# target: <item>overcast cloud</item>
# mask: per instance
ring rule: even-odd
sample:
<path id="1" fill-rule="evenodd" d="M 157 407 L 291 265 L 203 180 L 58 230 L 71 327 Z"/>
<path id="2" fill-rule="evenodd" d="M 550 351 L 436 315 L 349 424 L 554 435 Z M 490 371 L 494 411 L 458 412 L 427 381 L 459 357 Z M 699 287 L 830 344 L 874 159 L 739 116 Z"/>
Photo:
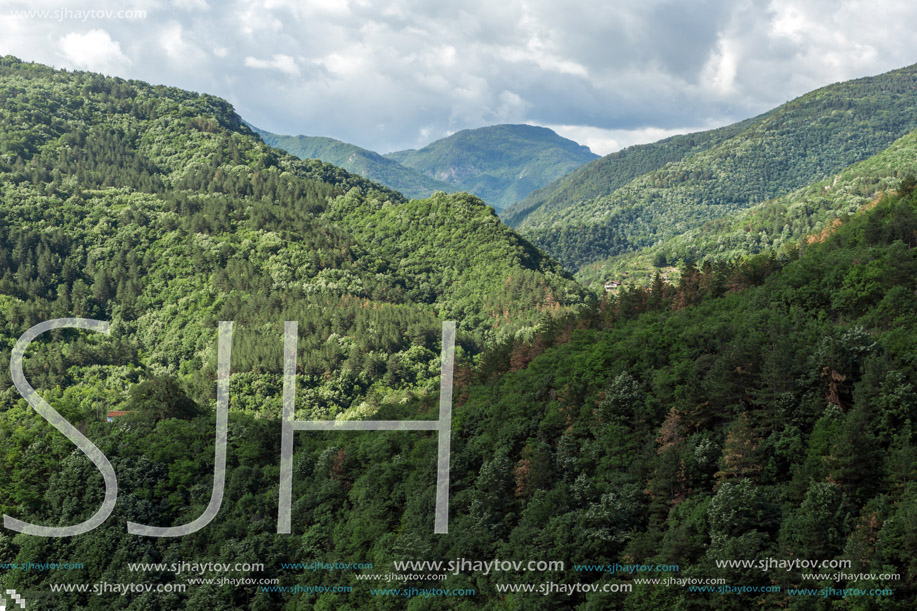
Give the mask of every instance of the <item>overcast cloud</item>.
<path id="1" fill-rule="evenodd" d="M 846 79 L 875 74 L 917 62 L 917 40 L 910 31 L 917 20 L 917 4 L 906 0 L 823 0 L 754 2 L 739 0 L 661 1 L 453 0 L 449 1 L 277 0 L 112 2 L 107 0 L 0 2 L 0 53 L 71 69 L 86 69 L 216 94 L 229 100 L 248 122 L 277 133 L 329 136 L 382 152 L 421 146 L 460 129 L 498 123 L 529 123 L 547 126 L 604 154 L 633 143 L 653 141 L 668 135 L 727 124 L 760 113 L 819 86 Z M 85 11 L 146 11 L 146 18 L 119 18 L 75 13 Z M 50 11 L 48 18 L 13 15 L 20 10 Z"/>

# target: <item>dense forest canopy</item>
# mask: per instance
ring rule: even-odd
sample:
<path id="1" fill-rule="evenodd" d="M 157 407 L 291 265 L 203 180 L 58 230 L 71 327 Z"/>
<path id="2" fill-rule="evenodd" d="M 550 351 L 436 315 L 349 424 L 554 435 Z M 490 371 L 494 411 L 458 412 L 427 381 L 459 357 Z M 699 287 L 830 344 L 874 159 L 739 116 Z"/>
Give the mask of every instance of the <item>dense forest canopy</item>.
<path id="1" fill-rule="evenodd" d="M 455 185 L 439 180 L 387 158 L 375 152 L 331 138 L 315 136 L 288 136 L 275 134 L 253 127 L 252 129 L 269 145 L 282 149 L 301 159 L 319 159 L 389 187 L 411 198 L 426 198 L 436 191 L 451 192 L 459 190 Z"/>
<path id="2" fill-rule="evenodd" d="M 587 286 L 599 287 L 605 278 L 627 278 L 629 284 L 649 285 L 655 273 L 660 272 L 674 278 L 677 274 L 676 266 L 689 262 L 699 266 L 706 262 L 727 262 L 763 252 L 776 252 L 779 257 L 782 250 L 793 250 L 795 243 L 817 241 L 852 214 L 875 203 L 883 194 L 893 191 L 905 176 L 917 173 L 917 131 L 912 131 L 878 154 L 852 165 L 835 175 L 734 214 L 718 218 L 651 246 L 584 266 L 576 275 Z"/>
<path id="3" fill-rule="evenodd" d="M 597 158 L 586 146 L 560 136 L 552 130 L 538 126 L 505 124 L 462 130 L 417 150 L 408 150 L 389 153 L 385 157 L 424 174 L 476 194 L 500 211 L 522 199 L 533 191 Z"/>
<path id="4" fill-rule="evenodd" d="M 527 125 L 494 125 L 475 129 L 463 130 L 431 143 L 419 150 L 397 151 L 383 155 L 331 138 L 315 136 L 287 136 L 272 133 L 253 127 L 266 143 L 284 150 L 302 159 L 313 158 L 330 163 L 394 189 L 411 198 L 423 199 L 438 191 L 448 192 L 468 191 L 500 210 L 524 198 L 534 190 L 576 169 L 597 157 L 588 148 L 560 136 L 550 129 Z"/>
<path id="5" fill-rule="evenodd" d="M 417 202 L 325 163 L 300 160 L 264 145 L 219 98 L 85 73 L 58 71 L 6 57 L 0 65 L 0 363 L 8 363 L 17 337 L 40 320 L 72 316 L 111 320 L 111 335 L 68 330 L 44 334 L 25 355 L 25 375 L 42 396 L 104 452 L 118 475 L 119 499 L 111 518 L 87 535 L 54 539 L 0 531 L 0 563 L 79 562 L 78 570 L 0 572 L 1 585 L 27 594 L 32 607 L 71 609 L 602 609 L 913 608 L 917 601 L 917 451 L 912 428 L 917 416 L 917 180 L 906 178 L 811 241 L 782 244 L 782 252 L 681 266 L 678 283 L 652 282 L 597 301 L 473 196 L 438 194 Z M 0 512 L 37 524 L 68 525 L 87 519 L 103 501 L 100 471 L 18 396 L 5 364 L 0 370 Z M 453 417 L 449 535 L 432 534 L 438 436 L 424 431 L 296 432 L 291 535 L 276 535 L 280 445 L 282 322 L 299 321 L 296 418 L 436 419 L 441 321 L 447 316 L 459 322 Z M 225 499 L 213 523 L 186 538 L 150 538 L 127 534 L 126 521 L 163 526 L 188 523 L 207 507 L 213 482 L 216 328 L 220 320 L 234 320 Z M 263 564 L 244 575 L 251 583 L 103 596 L 55 586 L 110 583 L 189 584 L 166 564 L 215 562 Z M 551 572 L 450 571 L 444 579 L 364 580 L 367 573 L 394 573 L 394 562 L 459 560 L 561 560 L 567 569 Z M 804 559 L 850 562 L 844 572 L 898 575 L 864 582 L 724 565 L 729 560 Z M 679 564 L 679 578 L 723 579 L 727 585 L 770 589 L 723 595 L 638 582 L 659 574 L 573 567 Z M 514 593 L 505 586 L 542 585 L 549 579 L 560 585 L 617 583 L 634 587 L 629 593 Z M 893 589 L 892 596 L 790 596 L 789 588 L 857 587 Z M 474 593 L 434 598 L 378 595 L 385 587 L 460 588 Z M 282 566 L 313 561 L 371 563 L 373 569 L 318 571 Z M 130 571 L 132 562 L 165 563 L 147 572 Z M 106 423 L 108 411 L 127 412 Z"/>
<path id="6" fill-rule="evenodd" d="M 720 219 L 730 219 L 755 205 L 833 176 L 852 164 L 879 153 L 917 127 L 917 65 L 879 75 L 831 85 L 812 92 L 760 116 L 722 129 L 677 137 L 623 151 L 593 162 L 540 191 L 505 213 L 505 218 L 519 231 L 574 272 L 592 264 L 593 270 L 584 279 L 593 281 L 598 262 L 650 247 Z"/>

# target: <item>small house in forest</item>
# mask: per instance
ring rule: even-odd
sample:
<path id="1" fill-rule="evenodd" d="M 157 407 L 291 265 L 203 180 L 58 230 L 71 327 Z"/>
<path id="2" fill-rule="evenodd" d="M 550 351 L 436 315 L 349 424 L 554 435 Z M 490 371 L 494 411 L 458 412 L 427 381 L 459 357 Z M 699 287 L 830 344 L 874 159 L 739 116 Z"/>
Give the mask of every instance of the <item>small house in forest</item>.
<path id="1" fill-rule="evenodd" d="M 604 283 L 604 288 L 606 292 L 611 292 L 617 289 L 621 286 L 622 282 L 615 280 L 609 280 Z"/>

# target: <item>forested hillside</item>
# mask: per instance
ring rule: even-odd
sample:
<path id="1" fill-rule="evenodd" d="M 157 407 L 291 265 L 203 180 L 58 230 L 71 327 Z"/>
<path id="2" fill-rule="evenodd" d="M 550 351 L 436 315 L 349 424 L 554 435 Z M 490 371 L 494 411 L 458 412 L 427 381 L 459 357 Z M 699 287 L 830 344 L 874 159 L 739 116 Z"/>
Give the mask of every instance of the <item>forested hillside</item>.
<path id="1" fill-rule="evenodd" d="M 529 214 L 518 225 L 524 235 L 574 270 L 594 262 L 656 244 L 718 218 L 724 217 L 834 174 L 856 162 L 876 154 L 917 127 L 917 67 L 912 66 L 877 76 L 831 85 L 798 98 L 749 123 L 736 135 L 644 174 L 619 187 L 613 178 L 606 193 L 593 196 L 595 189 L 585 189 L 585 199 L 577 199 L 575 182 L 569 198 L 575 203 Z M 551 201 L 567 198 L 562 194 L 556 194 Z"/>
<path id="2" fill-rule="evenodd" d="M 388 153 L 386 157 L 438 180 L 446 182 L 480 197 L 499 210 L 519 201 L 533 191 L 597 158 L 588 148 L 558 135 L 550 129 L 527 125 L 495 125 L 476 129 L 463 130 L 432 143 L 421 149 Z"/>
<path id="3" fill-rule="evenodd" d="M 82 427 L 103 426 L 107 411 L 125 411 L 141 427 L 207 413 L 214 402 L 215 334 L 218 320 L 235 321 L 231 410 L 240 417 L 276 419 L 280 413 L 282 324 L 286 319 L 299 321 L 301 357 L 297 409 L 306 418 L 366 417 L 392 403 L 430 396 L 439 384 L 440 323 L 446 314 L 459 323 L 458 362 L 470 362 L 486 346 L 506 337 L 529 337 L 543 321 L 584 302 L 585 291 L 510 230 L 496 227 L 490 209 L 468 196 L 438 199 L 440 219 L 451 231 L 437 236 L 438 263 L 417 274 L 385 240 L 372 242 L 327 219 L 326 210 L 394 208 L 405 223 L 428 221 L 400 195 L 329 164 L 298 160 L 259 141 L 225 101 L 209 96 L 87 73 L 69 73 L 4 57 L 0 65 L 0 359 L 8 365 L 15 340 L 33 324 L 54 318 L 88 317 L 112 322 L 110 337 L 66 331 L 40 336 L 26 361 L 26 377 L 67 418 Z M 70 519 L 43 500 L 47 482 L 74 448 L 21 400 L 6 365 L 0 369 L 0 439 L 4 440 L 0 509 L 8 513 L 40 512 L 45 521 Z M 193 454 L 174 464 L 168 454 L 187 450 L 185 441 L 164 453 L 141 452 L 153 480 L 181 481 Z M 160 513 L 191 498 L 141 493 L 147 505 L 140 523 L 163 521 Z M 530 293 L 493 292 L 494 283 L 509 283 L 512 276 Z M 28 472 L 17 471 L 20 462 L 29 462 Z M 209 414 L 197 426 L 211 426 Z"/>
<path id="4" fill-rule="evenodd" d="M 310 394 L 314 377 L 350 375 L 387 386 L 404 376 L 435 381 L 436 318 L 431 311 L 396 302 L 393 296 L 428 290 L 445 304 L 466 303 L 459 287 L 451 290 L 394 238 L 400 234 L 428 249 L 450 235 L 439 217 L 465 208 L 484 235 L 507 235 L 477 199 L 439 197 L 402 207 L 390 194 L 360 199 L 366 184 L 354 184 L 312 215 L 269 204 L 239 192 L 273 177 L 271 166 L 236 170 L 236 191 L 175 195 L 176 173 L 151 172 L 145 158 L 166 165 L 168 135 L 142 130 L 134 184 L 151 181 L 148 191 L 115 182 L 106 163 L 70 159 L 59 135 L 47 137 L 64 169 L 58 183 L 41 179 L 43 148 L 4 156 L 4 236 L 34 228 L 34 241 L 4 253 L 3 338 L 7 346 L 28 325 L 63 312 L 111 317 L 119 322 L 111 337 L 73 332 L 47 336 L 25 360 L 31 382 L 112 459 L 122 493 L 112 518 L 91 533 L 61 540 L 0 533 L 0 562 L 77 561 L 85 565 L 77 571 L 9 571 L 3 585 L 29 594 L 37 608 L 94 609 L 588 608 L 656 609 L 848 608 L 912 609 L 917 602 L 917 501 L 913 423 L 917 420 L 917 181 L 908 177 L 890 195 L 780 259 L 763 254 L 741 263 L 685 267 L 678 285 L 629 290 L 578 313 L 554 317 L 535 335 L 508 337 L 457 368 L 452 440 L 450 533 L 432 535 L 437 436 L 422 432 L 298 432 L 294 452 L 293 535 L 275 535 L 280 424 L 271 413 L 245 408 L 246 396 L 270 405 L 280 390 L 251 372 L 280 369 L 280 320 L 290 316 L 311 329 L 330 319 L 331 342 L 300 347 L 298 409 L 315 414 L 317 399 L 334 394 L 327 385 Z M 96 469 L 13 394 L 4 389 L 0 434 L 4 447 L 0 496 L 4 513 L 44 524 L 74 524 L 99 506 L 103 482 Z M 213 470 L 213 416 L 205 411 L 214 394 L 215 321 L 225 316 L 244 328 L 234 350 L 226 496 L 218 517 L 202 531 L 175 540 L 127 535 L 124 521 L 159 524 L 188 523 L 206 507 Z M 189 582 L 166 568 L 135 574 L 127 562 L 264 562 L 264 569 L 248 575 L 306 589 L 300 594 L 251 586 L 196 585 L 183 592 L 101 596 L 77 592 L 51 592 L 52 583 Z M 449 571 L 443 580 L 365 581 L 357 576 L 392 573 L 395 560 L 462 560 L 561 560 L 567 568 L 553 571 Z M 573 569 L 573 565 L 679 565 L 679 579 L 724 579 L 729 586 L 777 590 L 721 594 L 636 581 L 660 573 Z M 798 570 L 721 567 L 722 561 L 770 559 L 844 560 L 852 563 L 842 572 L 898 575 L 862 582 L 805 576 Z M 380 403 L 377 418 L 428 418 L 436 414 L 435 393 L 404 393 L 402 399 Z M 4 60 L 4 77 L 26 90 L 28 78 L 80 84 L 94 76 L 52 73 Z M 630 593 L 506 592 L 503 585 L 542 585 L 632 584 Z M 445 597 L 384 596 L 374 588 L 466 588 L 474 593 Z M 182 229 L 209 217 L 190 210 L 199 197 L 204 211 L 224 200 L 228 228 Z M 842 594 L 789 595 L 797 588 L 890 588 L 894 594 L 845 598 Z M 552 268 L 518 238 L 501 249 L 547 276 Z M 353 358 L 394 349 L 355 342 L 409 342 L 390 368 Z M 282 569 L 283 562 L 372 562 L 372 570 Z M 118 313 L 130 291 L 132 253 L 154 252 L 138 265 L 135 315 Z M 284 231 L 297 238 L 306 218 L 315 223 L 309 248 L 288 249 Z M 134 414 L 110 424 L 98 420 L 99 405 L 134 409 Z M 68 260 L 77 279 L 52 293 L 42 293 L 46 276 L 64 278 Z M 222 278 L 211 258 L 225 257 L 226 267 L 250 260 L 252 267 Z M 125 271 L 106 280 L 100 261 L 119 260 L 123 242 Z M 316 275 L 282 262 L 307 257 L 317 248 Z M 279 160 L 276 175 L 296 184 L 298 162 Z M 271 297 L 259 302 L 247 282 L 271 283 Z M 327 296 L 322 317 L 310 317 L 312 292 Z M 239 150 L 239 159 L 271 152 L 253 145 Z M 329 276 L 322 255 L 351 274 Z M 188 333 L 196 316 L 206 317 L 206 332 Z M 304 288 L 291 294 L 275 290 L 278 280 Z M 250 214 L 279 237 L 259 236 Z M 155 98 L 168 106 L 177 92 L 159 91 Z M 476 256 L 466 251 L 456 262 L 474 264 Z M 404 313 L 400 323 L 384 317 L 389 310 Z M 35 103 L 54 98 L 51 83 Z M 48 217 L 67 228 L 55 235 Z M 409 283 L 416 272 L 429 288 Z M 307 589 L 351 587 L 346 593 Z M 154 374 L 177 371 L 177 382 Z M 161 347 L 147 337 L 172 337 Z M 140 323 L 145 312 L 168 311 Z M 316 182 L 315 191 L 340 188 Z"/>
<path id="5" fill-rule="evenodd" d="M 674 267 L 684 262 L 691 262 L 698 266 L 707 261 L 728 262 L 762 252 L 780 253 L 786 247 L 792 248 L 800 241 L 812 242 L 823 239 L 823 234 L 885 193 L 892 192 L 906 175 L 917 175 L 917 130 L 896 141 L 889 148 L 866 160 L 856 163 L 833 176 L 735 214 L 713 220 L 653 246 L 584 266 L 576 276 L 586 285 L 598 289 L 605 278 L 622 278 L 626 274 L 628 284 L 649 285 L 655 273 L 660 272 L 674 275 Z"/>
<path id="6" fill-rule="evenodd" d="M 393 189 L 410 198 L 422 198 L 430 196 L 435 191 L 453 192 L 458 189 L 449 183 L 437 180 L 420 172 L 404 166 L 375 152 L 331 138 L 310 136 L 287 136 L 270 133 L 253 127 L 253 129 L 268 145 L 282 149 L 301 159 L 318 159 L 342 168 Z"/>
<path id="7" fill-rule="evenodd" d="M 680 565 L 679 578 L 722 578 L 731 587 L 780 588 L 773 593 L 698 593 L 687 588 L 635 585 L 632 595 L 557 596 L 543 605 L 646 609 L 857 608 L 909 609 L 917 602 L 917 567 L 912 550 L 917 539 L 917 453 L 913 429 L 917 416 L 917 352 L 912 341 L 917 329 L 917 197 L 912 177 L 898 189 L 902 195 L 887 197 L 817 241 L 794 251 L 782 262 L 765 254 L 740 264 L 683 269 L 681 283 L 624 292 L 587 317 L 536 342 L 509 346 L 481 369 L 481 383 L 468 389 L 461 411 L 463 452 L 477 452 L 460 493 L 466 529 L 474 538 L 433 555 L 461 556 L 468 547 L 489 550 L 494 557 L 566 558 L 571 563 Z M 716 561 L 743 559 L 757 562 L 771 558 L 844 559 L 852 563 L 843 573 L 889 573 L 899 580 L 805 579 L 800 571 L 722 568 Z M 841 599 L 840 595 L 789 597 L 789 587 L 814 588 L 892 588 L 895 594 Z M 666 575 L 610 573 L 569 575 L 572 580 L 613 582 Z M 546 576 L 523 574 L 477 581 L 481 590 L 503 582 L 542 583 Z M 511 604 L 526 605 L 522 595 L 510 595 Z"/>
<path id="8" fill-rule="evenodd" d="M 499 221 L 492 208 L 469 194 L 447 195 L 440 193 L 428 199 L 396 204 L 348 196 L 333 199 L 324 216 L 347 230 L 370 249 L 397 263 L 399 270 L 416 284 L 420 293 L 436 304 L 441 317 L 461 320 L 474 329 L 535 327 L 545 314 L 559 314 L 568 306 L 584 302 L 586 293 L 566 277 L 558 263 L 546 257 L 529 243 Z M 455 222 L 457 218 L 463 219 L 463 224 Z"/>
<path id="9" fill-rule="evenodd" d="M 718 129 L 670 137 L 651 144 L 636 145 L 594 160 L 530 194 L 525 198 L 502 211 L 501 218 L 510 226 L 517 227 L 531 215 L 533 219 L 528 223 L 534 223 L 535 219 L 547 217 L 569 207 L 575 206 L 609 194 L 637 177 L 662 167 L 668 163 L 682 160 L 693 154 L 707 149 L 742 132 L 745 128 L 766 116 L 758 117 Z"/>

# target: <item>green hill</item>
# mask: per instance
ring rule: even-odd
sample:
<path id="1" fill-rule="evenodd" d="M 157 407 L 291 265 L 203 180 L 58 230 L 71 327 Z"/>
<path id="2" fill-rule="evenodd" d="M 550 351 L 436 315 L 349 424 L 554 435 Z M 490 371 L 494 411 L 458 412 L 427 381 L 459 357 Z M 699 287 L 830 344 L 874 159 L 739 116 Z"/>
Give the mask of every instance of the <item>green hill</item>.
<path id="1" fill-rule="evenodd" d="M 253 130 L 269 145 L 284 150 L 301 159 L 318 159 L 396 190 L 410 198 L 421 198 L 428 197 L 435 191 L 453 192 L 457 190 L 455 186 L 433 178 L 404 166 L 375 152 L 327 137 L 300 136 L 287 136 L 270 133 L 252 126 Z"/>
<path id="2" fill-rule="evenodd" d="M 729 262 L 762 252 L 779 252 L 800 242 L 810 242 L 822 239 L 821 233 L 875 201 L 877 197 L 894 189 L 905 176 L 917 173 L 917 130 L 893 142 L 889 148 L 870 158 L 852 165 L 836 175 L 734 214 L 712 220 L 653 246 L 583 266 L 577 273 L 578 280 L 598 290 L 604 279 L 626 277 L 629 284 L 648 285 L 657 271 L 673 276 L 673 267 L 687 261 L 700 265 L 705 262 Z"/>
<path id="3" fill-rule="evenodd" d="M 917 536 L 914 425 L 917 420 L 917 349 L 917 192 L 906 190 L 845 221 L 821 242 L 793 251 L 781 261 L 765 254 L 734 265 L 713 265 L 705 271 L 686 268 L 678 284 L 622 292 L 594 312 L 529 343 L 520 343 L 488 355 L 487 364 L 462 406 L 461 453 L 468 467 L 456 488 L 456 505 L 466 512 L 459 522 L 463 539 L 419 555 L 425 559 L 461 557 L 470 548 L 487 557 L 546 557 L 581 566 L 577 572 L 514 575 L 511 583 L 530 584 L 537 595 L 505 589 L 506 574 L 473 581 L 484 603 L 524 607 L 536 600 L 546 608 L 697 609 L 805 608 L 812 604 L 845 604 L 842 588 L 860 588 L 851 573 L 885 573 L 870 582 L 885 606 L 904 611 L 917 602 L 917 567 L 909 550 Z M 633 591 L 605 593 L 584 588 L 573 594 L 538 589 L 564 575 L 599 586 L 612 580 L 632 585 Z M 842 571 L 763 570 L 767 559 L 805 558 L 851 567 Z M 714 580 L 747 586 L 733 590 L 662 586 L 644 581 L 676 576 L 680 579 Z M 436 587 L 461 587 L 471 579 L 463 573 Z M 739 556 L 752 565 L 728 564 Z"/>
<path id="4" fill-rule="evenodd" d="M 59 316 L 93 316 L 113 321 L 111 336 L 70 331 L 43 335 L 26 354 L 25 373 L 38 392 L 104 451 L 118 475 L 119 501 L 110 519 L 90 533 L 66 539 L 0 533 L 0 585 L 26 595 L 29 608 L 74 609 L 625 609 L 798 609 L 861 606 L 903 611 L 917 606 L 917 472 L 917 347 L 917 180 L 903 180 L 893 194 L 844 220 L 820 241 L 739 262 L 684 267 L 678 284 L 633 288 L 585 308 L 513 327 L 515 313 L 575 296 L 575 286 L 473 197 L 440 195 L 413 203 L 336 168 L 279 154 L 250 135 L 226 103 L 213 97 L 60 70 L 0 59 L 0 361 L 7 364 L 15 338 L 33 323 Z M 449 534 L 433 535 L 438 435 L 421 431 L 298 432 L 293 446 L 292 535 L 277 534 L 281 320 L 300 321 L 297 416 L 369 415 L 384 419 L 431 418 L 436 412 L 439 307 L 473 330 L 460 337 L 451 441 Z M 20 399 L 3 366 L 0 370 L 0 511 L 39 524 L 72 524 L 88 517 L 101 503 L 103 484 L 99 471 Z M 186 524 L 207 508 L 213 474 L 215 324 L 235 320 L 225 496 L 215 520 L 195 534 L 179 538 L 138 537 L 126 533 L 125 523 Z M 169 567 L 215 562 L 240 570 L 206 573 Z M 81 562 L 77 569 L 17 570 L 29 563 Z M 775 568 L 769 562 L 813 562 L 831 569 Z M 504 322 L 486 316 L 499 305 L 513 310 Z M 133 412 L 110 424 L 103 419 L 109 408 Z M 78 586 L 140 585 L 124 593 Z M 395 568 L 406 561 L 443 564 Z M 237 579 L 231 586 L 198 580 Z M 684 579 L 670 586 L 645 580 Z M 496 279 L 506 296 L 491 294 Z"/>
<path id="5" fill-rule="evenodd" d="M 709 148 L 698 150 L 687 149 L 684 157 L 641 175 L 622 186 L 614 175 L 605 194 L 599 194 L 596 187 L 583 190 L 587 199 L 578 199 L 575 194 L 576 182 L 568 200 L 574 203 L 543 210 L 534 210 L 519 222 L 518 229 L 536 244 L 559 259 L 571 270 L 600 260 L 650 246 L 718 218 L 730 215 L 837 173 L 848 166 L 880 152 L 917 126 L 917 67 L 912 66 L 877 76 L 832 85 L 809 93 L 739 127 L 744 128 L 730 136 L 731 128 L 719 133 L 720 141 L 712 134 L 705 135 Z M 564 191 L 552 195 L 551 203 L 565 199 Z M 617 166 L 608 162 L 606 170 Z M 619 175 L 628 176 L 627 167 Z"/>
<path id="6" fill-rule="evenodd" d="M 439 322 L 446 314 L 458 321 L 464 353 L 473 354 L 502 337 L 530 334 L 544 319 L 582 303 L 586 293 L 558 267 L 509 230 L 496 227 L 492 210 L 467 196 L 444 196 L 437 200 L 443 228 L 420 235 L 361 236 L 330 218 L 329 210 L 392 207 L 405 223 L 427 223 L 427 213 L 394 192 L 318 160 L 301 160 L 261 143 L 226 102 L 211 96 L 85 73 L 59 71 L 7 57 L 0 62 L 0 291 L 3 300 L 0 354 L 7 358 L 15 338 L 35 321 L 68 316 L 87 316 L 113 321 L 133 376 L 168 375 L 181 379 L 195 400 L 207 405 L 214 363 L 211 349 L 216 320 L 237 320 L 239 392 L 235 404 L 240 411 L 262 415 L 279 414 L 278 336 L 283 320 L 299 320 L 307 357 L 303 409 L 331 417 L 359 407 L 364 412 L 406 392 L 427 392 L 435 386 Z M 416 274 L 395 253 L 426 248 L 421 239 L 435 239 L 438 263 Z M 496 291 L 512 275 L 525 280 L 516 294 Z M 2 383 L 7 403 L 15 400 L 15 392 Z"/>
<path id="7" fill-rule="evenodd" d="M 463 130 L 417 150 L 409 150 L 390 153 L 385 156 L 433 178 L 452 184 L 455 188 L 475 194 L 499 210 L 520 200 L 533 191 L 597 158 L 588 148 L 558 135 L 550 129 L 526 125 L 497 125 L 475 129 Z"/>
<path id="8" fill-rule="evenodd" d="M 469 194 L 446 195 L 441 193 L 427 199 L 398 204 L 380 202 L 367 205 L 358 199 L 342 197 L 333 201 L 324 217 L 343 227 L 374 252 L 381 252 L 388 260 L 398 262 L 398 269 L 434 297 L 441 317 L 458 318 L 475 328 L 501 328 L 518 329 L 521 322 L 535 323 L 542 313 L 557 313 L 571 305 L 583 302 L 585 293 L 579 286 L 565 279 L 561 265 L 545 256 L 501 222 L 491 208 Z M 474 227 L 458 225 L 455 218 L 463 219 Z"/>
<path id="9" fill-rule="evenodd" d="M 608 194 L 628 183 L 639 176 L 660 168 L 668 163 L 678 161 L 698 152 L 703 151 L 742 132 L 745 128 L 767 115 L 718 129 L 667 138 L 651 144 L 635 145 L 592 161 L 561 178 L 531 193 L 524 199 L 501 211 L 501 218 L 510 226 L 517 227 L 532 214 L 531 224 L 538 219 Z"/>

